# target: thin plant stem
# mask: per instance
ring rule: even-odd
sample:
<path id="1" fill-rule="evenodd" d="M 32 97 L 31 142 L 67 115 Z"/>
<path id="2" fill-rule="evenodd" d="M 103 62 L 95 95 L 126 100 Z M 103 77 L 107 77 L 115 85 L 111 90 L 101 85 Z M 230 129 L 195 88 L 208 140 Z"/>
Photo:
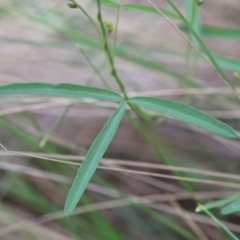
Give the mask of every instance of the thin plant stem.
<path id="1" fill-rule="evenodd" d="M 116 12 L 116 18 L 115 27 L 114 36 L 113 51 L 113 55 L 115 55 L 115 51 L 117 44 L 117 36 L 118 32 L 119 20 L 121 8 L 121 5 L 117 5 Z"/>
<path id="2" fill-rule="evenodd" d="M 79 50 L 85 58 L 86 60 L 92 68 L 96 74 L 100 79 L 104 85 L 107 89 L 111 89 L 110 85 L 107 82 L 101 74 L 97 67 L 93 64 L 91 60 L 82 48 L 78 45 L 78 48 Z"/>
<path id="3" fill-rule="evenodd" d="M 188 90 L 188 85 L 186 80 L 188 75 L 189 71 L 190 60 L 191 46 L 188 41 L 187 46 L 185 57 L 184 75 L 184 89 Z M 193 0 L 192 11 L 190 22 L 192 27 L 194 26 L 195 15 L 196 11 L 196 0 Z M 188 103 L 190 102 L 191 95 L 185 94 L 183 96 L 183 102 L 187 104 Z M 188 35 L 189 41 L 192 41 L 192 37 L 190 33 Z"/>
<path id="4" fill-rule="evenodd" d="M 139 117 L 147 122 L 150 122 L 151 120 L 151 116 L 150 116 L 146 113 L 142 111 L 139 107 L 135 106 L 134 106 L 127 101 L 128 99 L 127 93 L 124 85 L 122 81 L 118 75 L 117 71 L 115 67 L 114 59 L 111 53 L 108 42 L 106 30 L 103 21 L 101 11 L 101 2 L 102 1 L 98 0 L 97 1 L 98 12 L 97 17 L 101 27 L 102 33 L 104 40 L 104 44 L 103 48 L 106 55 L 107 56 L 110 67 L 110 73 L 116 81 L 122 93 L 125 100 L 130 107 Z"/>
<path id="5" fill-rule="evenodd" d="M 139 175 L 146 176 L 150 176 L 160 178 L 175 180 L 180 181 L 197 183 L 201 183 L 209 185 L 213 185 L 218 186 L 231 188 L 240 189 L 240 184 L 234 182 L 230 182 L 215 180 L 196 178 L 179 176 L 177 175 L 173 176 L 168 174 L 153 173 L 151 172 L 134 170 L 124 169 L 120 167 L 111 167 L 99 166 L 96 168 L 100 169 L 126 173 Z M 80 166 L 82 164 L 80 163 L 74 162 L 61 160 L 57 159 L 42 157 L 40 157 L 41 160 L 49 160 L 55 162 L 71 165 L 76 165 Z M 19 152 L 9 151 L 8 149 L 8 151 L 17 155 L 38 158 L 40 158 L 38 156 L 29 154 L 23 154 Z M 192 196 L 193 196 L 193 193 L 188 193 Z"/>
<path id="6" fill-rule="evenodd" d="M 91 17 L 85 10 L 86 9 L 82 8 L 82 6 L 78 4 L 75 0 L 71 0 L 73 3 L 77 5 L 77 6 L 83 13 L 88 19 L 91 23 L 95 29 L 100 39 L 102 40 L 102 36 L 97 24 L 95 22 Z"/>
<path id="7" fill-rule="evenodd" d="M 69 105 L 67 106 L 66 106 L 63 112 L 56 120 L 52 125 L 47 133 L 48 134 L 45 134 L 41 141 L 40 140 L 39 147 L 43 148 L 50 138 L 53 133 L 62 121 L 65 118 L 72 106 L 73 105 Z"/>

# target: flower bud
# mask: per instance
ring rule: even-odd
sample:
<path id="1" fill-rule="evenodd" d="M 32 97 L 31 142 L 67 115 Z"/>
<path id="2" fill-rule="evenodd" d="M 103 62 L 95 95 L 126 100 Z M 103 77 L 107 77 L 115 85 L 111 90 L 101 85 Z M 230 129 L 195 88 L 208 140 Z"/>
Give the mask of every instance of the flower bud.
<path id="1" fill-rule="evenodd" d="M 106 30 L 109 34 L 114 30 L 114 27 L 112 22 L 104 22 L 104 26 Z"/>
<path id="2" fill-rule="evenodd" d="M 71 2 L 67 4 L 69 8 L 77 8 L 77 4 L 73 2 Z"/>

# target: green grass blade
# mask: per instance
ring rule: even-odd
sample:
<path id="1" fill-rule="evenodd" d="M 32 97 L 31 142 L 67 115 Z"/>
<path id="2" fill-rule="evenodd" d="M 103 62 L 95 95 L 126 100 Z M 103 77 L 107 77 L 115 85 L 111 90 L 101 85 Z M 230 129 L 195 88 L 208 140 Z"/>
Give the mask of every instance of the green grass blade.
<path id="1" fill-rule="evenodd" d="M 78 171 L 71 188 L 68 195 L 66 202 L 65 201 L 64 211 L 66 215 L 70 215 L 73 210 L 77 204 L 83 193 L 87 185 L 95 171 L 101 159 L 109 145 L 117 129 L 125 111 L 126 103 L 122 103 L 116 111 L 109 119 L 105 124 L 103 128 L 94 141 L 91 146 L 83 162 Z"/>
<path id="2" fill-rule="evenodd" d="M 202 204 L 203 207 L 208 210 L 214 208 L 222 206 L 230 203 L 231 202 L 232 202 L 238 198 L 239 198 L 239 195 L 235 195 L 237 196 L 231 196 L 233 197 L 226 198 L 211 202 L 204 204 Z M 196 212 L 200 212 L 204 210 L 199 206 L 196 208 Z"/>
<path id="3" fill-rule="evenodd" d="M 231 203 L 222 209 L 221 212 L 223 214 L 229 214 L 240 211 L 240 200 L 238 195 L 238 199 L 235 201 Z"/>
<path id="4" fill-rule="evenodd" d="M 204 54 L 204 55 L 208 61 L 210 61 L 216 70 L 219 75 L 227 85 L 228 86 L 232 89 L 235 95 L 237 96 L 236 90 L 235 89 L 233 85 L 230 81 L 226 75 L 222 70 L 218 64 L 214 57 L 208 49 L 204 43 L 193 28 L 191 26 L 183 15 L 178 9 L 172 1 L 173 0 L 167 0 L 168 2 L 176 12 L 182 20 L 194 38 L 199 45 Z"/>
<path id="5" fill-rule="evenodd" d="M 159 12 L 154 8 L 150 6 L 139 5 L 133 4 L 124 4 L 123 7 L 124 9 L 134 11 L 143 12 L 153 14 L 158 14 L 159 16 Z M 176 14 L 166 10 L 162 9 L 160 10 L 168 17 L 173 19 L 177 19 L 180 20 L 179 16 Z"/>
<path id="6" fill-rule="evenodd" d="M 234 29 L 224 28 L 212 26 L 207 25 L 203 25 L 202 28 L 202 36 L 205 37 L 214 38 L 227 39 L 231 39 L 235 40 L 236 39 L 240 39 L 240 29 Z M 185 26 L 181 26 L 179 27 L 182 31 L 186 32 L 189 32 L 188 28 Z"/>
<path id="7" fill-rule="evenodd" d="M 117 5 L 117 4 L 109 0 L 101 0 L 101 4 L 104 5 L 111 7 L 116 7 Z M 97 0 L 94 1 L 97 2 Z"/>
<path id="8" fill-rule="evenodd" d="M 89 37 L 85 34 L 80 33 L 78 29 L 72 27 L 64 28 L 57 25 L 52 21 L 47 18 L 47 16 L 40 16 L 32 15 L 28 13 L 17 8 L 12 7 L 8 7 L 4 10 L 8 13 L 23 17 L 29 21 L 41 25 L 66 36 L 75 41 L 79 43 L 77 44 L 82 44 L 94 48 L 101 49 L 101 42 L 93 38 Z M 27 43 L 28 40 L 24 41 Z"/>
<path id="9" fill-rule="evenodd" d="M 125 50 L 118 49 L 116 55 L 134 64 L 139 65 L 147 69 L 153 70 L 159 72 L 161 72 L 167 75 L 171 76 L 176 79 L 181 80 L 186 80 L 188 84 L 192 84 L 190 85 L 194 87 L 199 86 L 195 83 L 190 79 L 186 79 L 182 76 L 169 69 L 161 64 L 155 62 L 157 61 L 151 61 L 143 59 L 143 57 L 139 54 L 140 55 L 135 55 L 131 53 L 129 55 L 129 51 Z M 139 50 L 138 48 L 137 51 Z"/>
<path id="10" fill-rule="evenodd" d="M 117 93 L 113 91 L 104 89 L 84 86 L 71 84 L 59 84 L 37 83 L 17 83 L 15 84 L 11 84 L 3 86 L 0 87 L 0 95 L 9 95 L 22 94 L 43 95 L 54 96 L 72 98 L 78 98 L 82 97 L 113 101 L 118 101 L 122 100 L 122 97 Z"/>
<path id="11" fill-rule="evenodd" d="M 232 233 L 224 224 L 220 221 L 210 212 L 206 209 L 205 209 L 203 205 L 199 204 L 199 208 L 203 209 L 204 212 L 209 216 L 223 229 L 231 238 L 231 239 L 238 240 L 240 239 Z"/>
<path id="12" fill-rule="evenodd" d="M 197 0 L 184 0 L 185 7 L 187 14 L 187 16 L 189 23 L 193 29 L 198 35 L 200 38 L 201 36 L 201 28 L 200 17 L 199 6 L 197 4 Z M 194 40 L 194 44 L 198 47 L 199 45 L 195 39 Z"/>
<path id="13" fill-rule="evenodd" d="M 236 72 L 235 71 L 234 75 L 239 82 L 240 82 L 240 75 Z"/>
<path id="14" fill-rule="evenodd" d="M 239 71 L 240 69 L 240 60 L 235 58 L 230 58 L 225 56 L 217 55 L 213 55 L 219 66 L 221 66 L 221 67 L 231 71 Z"/>
<path id="15" fill-rule="evenodd" d="M 231 127 L 224 123 L 210 116 L 203 112 L 192 107 L 186 105 L 182 103 L 164 99 L 147 97 L 134 97 L 129 99 L 129 102 L 138 106 L 147 108 L 156 111 L 163 113 L 174 118 L 185 122 L 199 127 L 213 133 L 229 138 L 237 138 L 235 131 Z"/>

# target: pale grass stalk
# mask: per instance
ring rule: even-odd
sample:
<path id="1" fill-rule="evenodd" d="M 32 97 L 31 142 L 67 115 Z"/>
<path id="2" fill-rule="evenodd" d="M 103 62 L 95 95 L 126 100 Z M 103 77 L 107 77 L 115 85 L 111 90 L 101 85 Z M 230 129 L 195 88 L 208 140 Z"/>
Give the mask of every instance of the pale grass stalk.
<path id="1" fill-rule="evenodd" d="M 151 163 L 145 162 L 138 162 L 130 160 L 126 160 L 110 159 L 103 158 L 100 163 L 104 164 L 113 165 L 117 164 L 121 166 L 129 166 L 146 169 L 147 168 L 153 169 L 157 169 L 182 172 L 193 173 L 203 175 L 210 175 L 208 176 L 223 178 L 236 180 L 240 180 L 240 176 L 236 174 L 231 174 L 220 172 L 204 170 L 175 166 L 169 166 L 162 164 Z M 59 160 L 55 158 L 58 158 L 65 159 L 75 161 L 83 161 L 85 157 L 85 156 L 68 155 L 58 154 L 37 153 L 31 152 L 23 152 L 7 151 L 9 152 L 4 151 L 0 151 L 0 156 L 15 156 L 20 155 L 28 157 L 32 157 L 40 159 L 48 160 L 53 161 L 60 161 L 60 162 L 72 164 L 79 165 L 79 163 L 67 161 Z"/>
<path id="2" fill-rule="evenodd" d="M 6 153 L 8 151 L 7 148 L 3 147 L 5 146 L 0 143 L 0 145 L 5 151 Z"/>
<path id="3" fill-rule="evenodd" d="M 140 175 L 156 177 L 168 179 L 177 180 L 181 180 L 191 182 L 201 183 L 204 184 L 213 185 L 225 187 L 232 188 L 240 189 L 240 184 L 230 182 L 226 182 L 213 180 L 209 180 L 194 178 L 177 176 L 173 176 L 166 174 L 153 173 L 151 172 L 141 171 L 131 170 L 114 167 L 108 167 L 98 166 L 98 169 L 102 169 L 112 171 L 128 173 Z M 41 157 L 40 156 L 40 159 L 53 161 L 56 162 L 74 165 L 82 165 L 79 163 L 73 162 L 60 160 L 51 158 Z M 10 151 L 13 153 L 20 156 L 25 156 L 30 157 L 39 158 L 37 155 L 28 154 L 24 154 L 19 152 Z"/>
<path id="4" fill-rule="evenodd" d="M 199 95 L 218 94 L 230 94 L 232 93 L 230 89 L 227 87 L 208 87 L 206 88 L 190 88 L 186 89 L 182 88 L 173 89 L 157 90 L 144 91 L 132 92 L 128 92 L 128 96 L 131 97 L 140 96 L 138 95 L 145 96 L 154 97 L 169 96 L 177 96 L 185 94 L 194 95 Z M 240 88 L 236 88 L 236 90 L 239 94 L 240 92 Z"/>
<path id="5" fill-rule="evenodd" d="M 2 162 L 1 160 L 0 165 L 0 169 L 5 170 L 12 171 L 27 175 L 40 178 L 46 179 L 59 182 L 66 183 L 70 183 L 70 179 L 68 177 L 58 174 L 53 173 L 46 171 L 41 170 L 33 167 L 30 167 L 18 164 L 7 162 Z"/>
<path id="6" fill-rule="evenodd" d="M 72 180 L 70 179 L 72 178 L 66 177 L 66 176 L 37 169 L 33 167 L 29 167 L 17 164 L 11 163 L 0 162 L 0 169 L 12 171 L 31 176 L 49 180 L 63 183 L 67 183 L 70 184 Z M 223 191 L 199 192 L 191 194 L 187 192 L 182 191 L 178 191 L 175 196 L 175 200 L 180 200 L 192 198 L 195 199 L 195 198 L 200 199 L 219 198 L 226 197 L 238 194 L 238 192 L 236 191 Z M 108 196 L 115 197 L 119 197 L 120 195 L 115 191 L 94 183 L 89 183 L 88 188 L 90 190 L 96 192 L 101 193 Z M 147 198 L 156 201 L 160 201 L 159 199 L 159 194 L 155 195 L 152 195 Z M 165 201 L 164 198 L 161 201 Z M 176 192 L 176 190 L 173 191 Z"/>
<path id="7" fill-rule="evenodd" d="M 66 101 L 56 102 L 52 102 L 36 104 L 30 104 L 30 105 L 14 107 L 0 110 L 0 116 L 8 115 L 12 114 L 19 113 L 27 111 L 34 111 L 42 109 L 65 106 L 70 104 L 70 101 L 68 100 L 64 100 Z"/>
<path id="8" fill-rule="evenodd" d="M 36 104 L 30 104 L 30 105 L 14 107 L 0 110 L 0 116 L 8 115 L 25 112 L 28 111 L 35 111 L 48 108 L 55 107 L 59 107 L 66 106 L 74 103 L 71 101 L 69 101 L 65 100 L 67 101 L 57 102 L 42 103 Z M 227 118 L 225 119 L 234 118 L 240 118 L 240 112 L 238 111 L 233 110 L 227 111 L 221 110 L 219 111 L 213 110 L 209 111 L 204 111 L 209 114 L 210 114 L 215 117 L 220 118 Z M 95 104 L 96 105 L 101 107 L 110 108 L 115 108 L 117 105 L 113 103 L 104 103 L 104 105 L 103 106 L 100 102 Z M 139 92 L 139 94 L 148 96 L 152 96 L 150 92 L 149 93 L 148 91 L 149 95 L 147 95 L 147 92 Z M 150 113 L 156 113 L 153 111 L 146 111 Z M 131 95 L 135 96 L 135 92 Z M 127 109 L 131 109 L 128 106 Z M 165 117 L 172 118 L 168 116 L 167 116 Z M 194 92 L 191 94 L 195 94 Z M 159 96 L 161 95 L 156 94 Z M 152 94 L 155 95 L 155 93 Z"/>
<path id="9" fill-rule="evenodd" d="M 128 173 L 142 175 L 156 177 L 175 180 L 180 180 L 184 181 L 200 183 L 204 184 L 220 186 L 225 187 L 240 189 L 240 184 L 235 183 L 231 183 L 213 180 L 209 180 L 194 178 L 187 177 L 173 176 L 165 174 L 151 173 L 152 172 L 139 171 L 123 169 L 119 168 L 107 167 L 102 167 L 102 166 L 97 168 L 102 169 L 113 171 Z"/>

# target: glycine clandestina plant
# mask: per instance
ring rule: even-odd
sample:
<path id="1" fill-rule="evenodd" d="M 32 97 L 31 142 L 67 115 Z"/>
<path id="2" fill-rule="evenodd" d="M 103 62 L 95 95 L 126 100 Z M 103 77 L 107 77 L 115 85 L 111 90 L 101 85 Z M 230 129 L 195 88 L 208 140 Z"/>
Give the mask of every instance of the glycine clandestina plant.
<path id="1" fill-rule="evenodd" d="M 103 21 L 101 13 L 101 1 L 97 0 L 98 13 L 97 17 L 101 30 L 84 10 L 84 13 L 90 20 L 100 35 L 104 52 L 109 66 L 110 73 L 116 81 L 119 87 L 121 94 L 106 88 L 107 89 L 63 83 L 64 84 L 34 83 L 18 83 L 6 85 L 0 87 L 0 95 L 21 94 L 27 94 L 40 95 L 55 96 L 67 98 L 91 98 L 101 100 L 118 102 L 119 106 L 104 125 L 102 129 L 90 147 L 83 162 L 79 168 L 67 197 L 65 204 L 64 211 L 66 215 L 70 215 L 76 206 L 86 188 L 86 187 L 97 168 L 101 159 L 106 151 L 117 130 L 121 120 L 123 118 L 127 105 L 140 117 L 144 118 L 148 115 L 141 109 L 144 108 L 158 112 L 189 124 L 194 125 L 207 131 L 228 138 L 236 138 L 237 136 L 235 132 L 230 126 L 199 110 L 179 102 L 159 98 L 145 97 L 140 96 L 129 98 L 125 89 L 125 87 L 120 78 L 115 67 L 114 57 L 108 43 L 107 36 L 109 32 L 106 28 L 106 23 Z M 68 5 L 71 8 L 80 8 L 82 11 L 82 7 L 72 0 Z M 210 52 L 206 52 L 211 62 Z M 200 46 L 204 49 L 205 45 L 201 42 Z"/>

